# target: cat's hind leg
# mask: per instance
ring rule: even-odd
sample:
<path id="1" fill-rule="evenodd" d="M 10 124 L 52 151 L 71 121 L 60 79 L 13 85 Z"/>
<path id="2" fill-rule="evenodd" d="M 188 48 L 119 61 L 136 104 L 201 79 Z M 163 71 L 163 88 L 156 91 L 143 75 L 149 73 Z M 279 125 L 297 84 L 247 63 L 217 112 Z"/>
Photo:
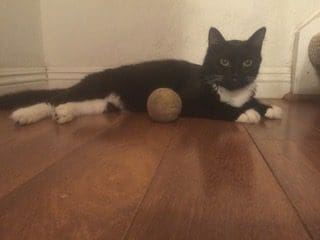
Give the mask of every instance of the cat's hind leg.
<path id="1" fill-rule="evenodd" d="M 60 124 L 66 123 L 72 121 L 75 117 L 83 115 L 89 115 L 100 114 L 104 113 L 108 104 L 110 103 L 116 107 L 120 110 L 124 109 L 123 108 L 123 104 L 119 96 L 115 94 L 110 94 L 109 96 L 103 99 L 99 99 L 89 100 L 77 102 L 70 102 L 58 105 L 55 109 L 54 115 L 53 116 L 56 121 Z"/>
<path id="2" fill-rule="evenodd" d="M 25 125 L 37 122 L 43 119 L 51 116 L 53 109 L 53 108 L 50 104 L 46 103 L 40 103 L 38 104 L 33 105 L 26 107 L 20 108 L 16 110 L 11 114 L 10 118 L 16 123 L 20 125 Z"/>

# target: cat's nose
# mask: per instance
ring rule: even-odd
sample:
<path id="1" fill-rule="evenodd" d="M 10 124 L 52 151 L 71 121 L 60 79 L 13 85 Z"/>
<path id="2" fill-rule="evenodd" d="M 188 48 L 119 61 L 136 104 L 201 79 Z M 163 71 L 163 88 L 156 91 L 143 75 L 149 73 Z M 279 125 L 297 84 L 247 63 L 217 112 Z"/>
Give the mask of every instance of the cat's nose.
<path id="1" fill-rule="evenodd" d="M 233 82 L 237 82 L 238 80 L 238 78 L 237 77 L 233 77 L 232 80 Z"/>

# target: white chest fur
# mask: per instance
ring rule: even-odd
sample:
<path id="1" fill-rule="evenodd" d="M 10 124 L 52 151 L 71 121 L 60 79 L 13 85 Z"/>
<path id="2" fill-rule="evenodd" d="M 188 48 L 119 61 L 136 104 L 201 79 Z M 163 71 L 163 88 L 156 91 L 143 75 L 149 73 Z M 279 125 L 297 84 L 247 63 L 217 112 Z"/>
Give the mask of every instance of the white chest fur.
<path id="1" fill-rule="evenodd" d="M 236 90 L 232 91 L 226 89 L 222 87 L 218 87 L 217 92 L 220 97 L 220 101 L 230 105 L 234 107 L 240 107 L 246 103 L 252 96 L 254 96 L 256 89 L 256 83 L 253 83 L 241 89 Z"/>

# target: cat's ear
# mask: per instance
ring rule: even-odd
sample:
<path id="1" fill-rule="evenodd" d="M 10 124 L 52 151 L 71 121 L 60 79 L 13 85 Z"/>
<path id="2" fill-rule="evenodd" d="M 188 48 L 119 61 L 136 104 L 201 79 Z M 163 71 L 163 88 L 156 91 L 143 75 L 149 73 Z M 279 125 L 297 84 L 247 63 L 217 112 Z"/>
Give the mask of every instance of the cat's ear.
<path id="1" fill-rule="evenodd" d="M 265 37 L 266 31 L 266 27 L 261 27 L 263 28 L 258 29 L 248 40 L 249 43 L 253 46 L 260 50 L 262 47 L 263 41 Z"/>
<path id="2" fill-rule="evenodd" d="M 217 45 L 221 44 L 225 42 L 225 40 L 223 36 L 219 31 L 218 29 L 212 27 L 211 29 L 210 27 L 209 36 L 209 46 L 213 45 Z"/>

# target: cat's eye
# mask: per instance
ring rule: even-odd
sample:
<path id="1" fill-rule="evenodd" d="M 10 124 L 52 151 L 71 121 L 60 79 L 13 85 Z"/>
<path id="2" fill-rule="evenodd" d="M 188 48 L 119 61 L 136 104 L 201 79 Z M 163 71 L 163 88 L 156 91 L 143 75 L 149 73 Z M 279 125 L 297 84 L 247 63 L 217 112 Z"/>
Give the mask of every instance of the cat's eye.
<path id="1" fill-rule="evenodd" d="M 226 59 L 220 59 L 220 64 L 224 67 L 229 67 L 230 65 L 230 61 Z"/>
<path id="2" fill-rule="evenodd" d="M 250 59 L 248 59 L 243 62 L 243 67 L 247 67 L 247 68 L 252 66 L 253 65 L 253 61 Z"/>

